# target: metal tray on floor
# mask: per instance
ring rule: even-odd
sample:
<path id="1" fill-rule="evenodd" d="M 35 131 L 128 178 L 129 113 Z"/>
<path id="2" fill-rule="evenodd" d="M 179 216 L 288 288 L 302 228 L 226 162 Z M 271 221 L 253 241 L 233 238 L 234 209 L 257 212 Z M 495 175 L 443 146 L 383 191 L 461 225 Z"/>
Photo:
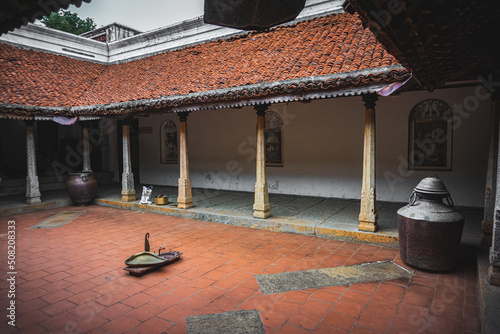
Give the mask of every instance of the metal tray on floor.
<path id="1" fill-rule="evenodd" d="M 138 253 L 132 256 L 125 261 L 128 266 L 122 269 L 128 271 L 132 275 L 139 276 L 157 268 L 163 266 L 167 264 L 175 261 L 181 257 L 182 253 L 177 251 L 167 251 L 169 252 L 160 253 L 159 255 L 152 253 L 148 252 L 144 252 Z"/>

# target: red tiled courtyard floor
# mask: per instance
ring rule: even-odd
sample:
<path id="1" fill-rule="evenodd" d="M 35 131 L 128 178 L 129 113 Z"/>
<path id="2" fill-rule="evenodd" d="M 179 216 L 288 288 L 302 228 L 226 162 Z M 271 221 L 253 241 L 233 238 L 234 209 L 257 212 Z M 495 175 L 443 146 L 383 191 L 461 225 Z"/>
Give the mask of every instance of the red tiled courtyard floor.
<path id="1" fill-rule="evenodd" d="M 187 316 L 241 310 L 258 309 L 267 333 L 481 333 L 474 254 L 463 257 L 457 271 L 447 274 L 435 274 L 416 271 L 414 278 L 289 292 L 263 295 L 254 275 L 349 265 L 392 259 L 401 264 L 397 249 L 274 232 L 97 206 L 82 208 L 64 208 L 2 218 L 1 247 L 4 253 L 7 248 L 7 220 L 15 220 L 17 241 L 16 330 L 6 324 L 5 314 L 1 316 L 0 333 L 41 333 L 185 333 Z M 150 232 L 153 251 L 162 244 L 184 253 L 180 261 L 140 278 L 131 276 L 122 270 L 125 258 L 143 250 L 145 232 Z M 86 211 L 81 216 L 63 227 L 47 229 L 28 228 L 58 212 L 69 209 Z M 1 280 L 1 312 L 5 313 L 7 305 L 7 280 Z M 6 271 L 6 255 L 2 255 L 2 271 Z"/>

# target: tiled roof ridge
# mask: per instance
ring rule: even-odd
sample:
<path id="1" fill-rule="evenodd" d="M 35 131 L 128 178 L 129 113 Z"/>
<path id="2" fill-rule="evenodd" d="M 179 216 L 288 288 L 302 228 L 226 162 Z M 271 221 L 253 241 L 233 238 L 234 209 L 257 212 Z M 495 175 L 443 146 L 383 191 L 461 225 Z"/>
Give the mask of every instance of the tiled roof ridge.
<path id="1" fill-rule="evenodd" d="M 311 17 L 308 17 L 302 20 L 299 20 L 292 23 L 285 23 L 269 28 L 261 30 L 243 31 L 234 35 L 226 36 L 221 37 L 223 38 L 208 41 L 206 42 L 229 41 L 236 40 L 245 38 L 267 34 L 271 33 L 278 30 L 283 29 L 295 28 L 299 25 L 302 25 L 323 18 L 329 17 L 333 17 L 343 13 L 325 13 Z M 359 17 L 355 12 L 354 14 L 349 14 Z M 197 45 L 191 45 L 187 47 L 194 47 Z"/>
<path id="2" fill-rule="evenodd" d="M 317 15 L 310 17 L 291 23 L 286 23 L 263 30 L 243 31 L 239 34 L 223 37 L 219 39 L 207 41 L 207 43 L 215 43 L 221 41 L 229 41 L 248 38 L 249 37 L 254 38 L 270 34 L 280 30 L 287 29 L 292 29 L 309 24 L 312 22 L 318 22 L 325 19 L 332 18 L 336 18 L 340 17 L 349 16 L 354 18 L 359 19 L 359 15 L 356 13 L 352 14 L 345 12 L 339 13 L 335 12 L 333 13 L 325 13 L 321 15 Z M 187 47 L 195 47 L 198 45 L 191 45 Z"/>
<path id="3" fill-rule="evenodd" d="M 340 6 L 339 8 L 329 9 L 322 12 L 315 12 L 307 16 L 299 17 L 292 21 L 283 23 L 267 29 L 247 31 L 234 29 L 234 32 L 230 34 L 214 37 L 210 37 L 193 43 L 189 43 L 181 47 L 170 48 L 152 53 L 150 53 L 145 56 L 137 56 L 122 60 L 112 61 L 107 65 L 117 65 L 147 58 L 167 53 L 186 49 L 204 44 L 215 42 L 215 43 L 220 42 L 235 40 L 243 38 L 247 38 L 250 34 L 256 34 L 267 33 L 284 28 L 293 28 L 300 24 L 316 20 L 322 18 L 346 13 L 346 14 L 358 16 L 357 13 L 352 14 L 344 12 Z M 203 15 L 190 19 L 191 20 L 201 20 L 203 23 Z M 141 35 L 144 34 L 152 33 L 156 30 L 152 30 L 141 33 Z M 167 27 L 156 29 L 158 30 L 163 29 Z M 93 61 L 89 59 L 86 61 Z"/>
<path id="4" fill-rule="evenodd" d="M 284 23 L 264 30 L 243 31 L 237 31 L 233 34 L 214 38 L 210 38 L 205 40 L 173 49 L 169 49 L 157 52 L 144 57 L 134 57 L 134 58 L 106 64 L 106 66 L 111 66 L 134 62 L 170 53 L 194 49 L 201 46 L 201 45 L 218 44 L 240 40 L 255 36 L 256 37 L 268 34 L 281 29 L 295 28 L 299 25 L 306 24 L 319 19 L 345 14 L 358 17 L 357 13 L 351 14 L 344 12 L 340 13 L 336 12 L 325 12 L 327 13 L 318 14 L 301 19 L 293 22 Z M 84 60 L 88 61 L 92 62 L 92 60 Z"/>

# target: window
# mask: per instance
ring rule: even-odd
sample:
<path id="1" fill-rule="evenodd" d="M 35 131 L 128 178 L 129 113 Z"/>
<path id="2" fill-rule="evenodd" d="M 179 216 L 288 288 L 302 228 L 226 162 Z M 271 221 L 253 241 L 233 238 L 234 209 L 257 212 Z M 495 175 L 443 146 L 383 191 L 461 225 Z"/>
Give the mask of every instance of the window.
<path id="1" fill-rule="evenodd" d="M 426 99 L 414 106 L 410 113 L 409 120 L 409 150 L 408 154 L 409 164 L 408 168 L 415 170 L 451 170 L 452 134 L 452 124 L 453 112 L 449 105 L 443 101 L 438 99 Z"/>
<path id="2" fill-rule="evenodd" d="M 265 139 L 266 161 L 266 166 L 283 166 L 283 122 L 281 116 L 277 113 L 272 111 L 268 111 L 265 116 Z"/>
<path id="3" fill-rule="evenodd" d="M 162 124 L 160 133 L 161 149 L 161 163 L 172 164 L 178 163 L 178 151 L 177 132 L 177 128 L 175 123 L 171 120 L 167 120 Z"/>

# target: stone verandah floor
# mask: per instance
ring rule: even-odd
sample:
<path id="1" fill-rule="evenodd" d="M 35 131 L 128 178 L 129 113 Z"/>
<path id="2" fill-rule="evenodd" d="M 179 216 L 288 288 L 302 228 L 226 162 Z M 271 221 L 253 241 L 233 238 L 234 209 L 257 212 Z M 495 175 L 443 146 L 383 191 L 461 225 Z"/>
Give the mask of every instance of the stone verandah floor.
<path id="1" fill-rule="evenodd" d="M 17 252 L 16 323 L 20 330 L 12 330 L 2 315 L 1 333 L 41 333 L 185 333 L 186 327 L 185 316 L 245 309 L 257 309 L 268 333 L 480 333 L 475 256 L 473 249 L 466 248 L 457 270 L 451 273 L 437 274 L 416 271 L 414 278 L 296 291 L 267 295 L 262 295 L 254 275 L 349 265 L 393 259 L 402 266 L 397 249 L 284 233 L 272 232 L 235 226 L 97 206 L 64 208 L 10 216 L 1 220 L 16 220 Z M 122 270 L 125 258 L 143 250 L 145 232 L 150 232 L 152 251 L 166 243 L 168 248 L 183 252 L 182 260 L 140 278 L 131 276 Z M 64 210 L 81 210 L 85 212 L 66 226 L 50 229 L 28 229 L 33 225 Z M 6 310 L 7 283 L 4 278 L 0 283 L 1 309 Z M 2 224 L 0 235 L 1 249 L 6 249 L 6 224 Z M 6 263 L 2 257 L 2 270 L 6 272 Z"/>

